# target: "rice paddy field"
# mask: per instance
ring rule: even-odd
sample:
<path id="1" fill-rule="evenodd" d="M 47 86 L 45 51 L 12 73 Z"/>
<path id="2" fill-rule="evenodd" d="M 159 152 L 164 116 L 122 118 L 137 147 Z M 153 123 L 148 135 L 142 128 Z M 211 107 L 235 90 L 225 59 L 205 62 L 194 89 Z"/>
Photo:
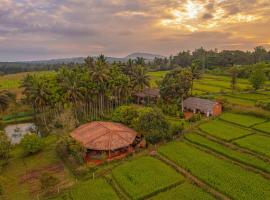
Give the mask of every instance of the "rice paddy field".
<path id="1" fill-rule="evenodd" d="M 84 200 L 88 199 L 105 200 L 130 199 L 135 200 L 139 199 L 164 200 L 170 199 L 181 200 L 195 200 L 200 199 L 207 200 L 217 199 L 218 194 L 224 195 L 225 199 L 248 200 L 270 199 L 270 120 L 252 115 L 225 112 L 219 118 L 194 125 L 191 132 L 187 131 L 183 137 L 177 138 L 169 143 L 157 145 L 113 164 L 109 163 L 104 167 L 97 167 L 100 173 L 91 175 L 85 179 L 76 179 L 69 169 L 56 154 L 55 149 L 57 138 L 48 136 L 45 140 L 45 150 L 33 156 L 24 157 L 20 145 L 12 150 L 12 159 L 9 164 L 0 171 L 0 182 L 3 186 L 4 190 L 3 200 L 26 200 L 30 199 L 53 200 Z M 204 75 L 201 80 L 196 81 L 193 94 L 202 95 L 210 94 L 216 97 L 224 97 L 231 103 L 247 107 L 253 107 L 256 101 L 270 97 L 270 91 L 261 91 L 257 93 L 242 93 L 232 94 L 230 90 L 230 77 L 222 76 Z M 53 195 L 55 197 L 40 196 L 38 174 L 44 171 L 48 171 L 56 175 L 65 187 L 60 194 Z M 18 89 L 20 81 L 26 74 L 2 76 L 0 80 L 1 89 Z M 157 82 L 168 72 L 150 72 L 152 86 L 157 86 Z M 239 90 L 243 92 L 250 87 L 247 79 L 238 79 Z M 187 123 L 186 128 L 191 126 Z M 171 121 L 176 120 L 171 117 Z M 29 176 L 34 178 L 27 179 Z"/>
<path id="2" fill-rule="evenodd" d="M 270 181 L 265 179 L 261 176 L 255 173 L 245 170 L 239 166 L 235 165 L 228 161 L 220 159 L 215 156 L 205 152 L 183 142 L 173 142 L 163 146 L 159 149 L 159 153 L 161 154 L 181 167 L 185 169 L 217 190 L 222 192 L 228 196 L 234 199 L 244 199 L 248 200 L 261 199 L 270 199 Z"/>
<path id="3" fill-rule="evenodd" d="M 220 119 L 233 123 L 247 127 L 254 126 L 255 124 L 259 124 L 265 122 L 265 119 L 249 115 L 246 115 L 234 113 L 225 113 L 220 116 Z M 270 129 L 270 125 L 269 123 L 269 127 Z"/>
<path id="4" fill-rule="evenodd" d="M 235 126 L 229 123 L 219 120 L 214 120 L 200 125 L 200 131 L 201 129 L 205 133 L 223 140 L 229 141 L 234 139 L 242 137 L 248 135 L 252 133 L 250 130 L 245 129 L 238 126 Z"/>

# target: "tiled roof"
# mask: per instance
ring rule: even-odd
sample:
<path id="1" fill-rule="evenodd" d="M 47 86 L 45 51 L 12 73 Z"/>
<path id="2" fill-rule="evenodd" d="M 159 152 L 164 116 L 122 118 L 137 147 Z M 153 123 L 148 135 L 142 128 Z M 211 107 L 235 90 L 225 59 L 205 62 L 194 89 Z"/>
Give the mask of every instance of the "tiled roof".
<path id="1" fill-rule="evenodd" d="M 218 102 L 212 101 L 207 99 L 203 99 L 194 97 L 190 97 L 186 99 L 185 99 L 183 103 L 184 108 L 194 110 L 192 109 L 197 109 L 206 113 L 207 112 L 211 112 L 213 108 Z"/>
<path id="2" fill-rule="evenodd" d="M 88 123 L 81 126 L 74 130 L 71 134 L 72 137 L 76 140 L 80 142 L 84 147 L 88 149 L 99 150 L 113 150 L 129 146 L 131 144 L 132 144 L 137 134 L 135 131 L 119 123 L 95 121 L 95 122 Z"/>

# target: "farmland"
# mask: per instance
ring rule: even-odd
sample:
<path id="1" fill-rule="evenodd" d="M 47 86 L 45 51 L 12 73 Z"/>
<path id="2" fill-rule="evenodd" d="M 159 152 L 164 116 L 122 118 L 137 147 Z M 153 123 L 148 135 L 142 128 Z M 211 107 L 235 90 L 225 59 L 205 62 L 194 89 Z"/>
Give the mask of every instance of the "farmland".
<path id="1" fill-rule="evenodd" d="M 250 131 L 237 126 L 234 126 L 228 123 L 219 120 L 215 120 L 210 122 L 202 124 L 200 127 L 201 130 L 213 136 L 227 141 L 241 137 L 251 134 L 251 132 Z"/>
<path id="2" fill-rule="evenodd" d="M 117 195 L 110 185 L 103 179 L 97 179 L 95 180 L 87 181 L 79 184 L 68 193 L 66 194 L 62 197 L 61 196 L 53 199 L 54 200 L 63 200 L 68 198 L 69 199 L 88 200 L 88 199 L 103 200 L 108 198 L 109 196 L 111 200 L 117 200 L 119 199 Z"/>
<path id="3" fill-rule="evenodd" d="M 185 179 L 182 176 L 172 169 L 160 161 L 149 157 L 143 157 L 139 159 L 131 161 L 120 166 L 114 169 L 112 173 L 113 177 L 116 181 L 128 194 L 132 199 L 140 199 L 149 195 L 153 194 L 158 191 L 162 189 L 179 183 Z"/>
<path id="4" fill-rule="evenodd" d="M 240 146 L 251 150 L 260 154 L 265 155 L 269 157 L 270 157 L 270 137 L 265 135 L 260 134 L 256 134 L 244 138 L 238 139 L 240 140 L 235 140 L 234 143 Z"/>
<path id="5" fill-rule="evenodd" d="M 225 112 L 217 119 L 201 120 L 199 124 L 191 124 L 185 120 L 185 129 L 192 128 L 191 132 L 187 131 L 184 137 L 175 138 L 173 142 L 157 144 L 123 160 L 99 166 L 88 176 L 81 179 L 72 173 L 67 164 L 63 162 L 55 152 L 55 145 L 60 137 L 53 135 L 44 138 L 45 148 L 42 152 L 27 157 L 23 155 L 23 151 L 20 144 L 12 149 L 10 163 L 1 171 L 0 180 L 3 185 L 5 196 L 4 200 L 24 200 L 40 198 L 47 199 L 41 197 L 39 178 L 41 173 L 49 171 L 61 180 L 61 192 L 48 199 L 58 200 L 71 199 L 77 200 L 92 199 L 102 200 L 111 199 L 150 199 L 154 200 L 171 199 L 216 199 L 215 193 L 220 193 L 228 198 L 237 199 L 270 199 L 270 168 L 269 164 L 270 154 L 270 138 L 269 134 L 270 126 L 269 119 L 252 115 L 246 115 L 230 112 Z M 202 79 L 195 81 L 193 94 L 216 98 L 222 97 L 227 99 L 229 103 L 253 108 L 257 100 L 265 99 L 270 97 L 269 91 L 260 91 L 256 93 L 231 93 L 230 86 L 230 78 L 225 76 L 203 75 Z M 16 75 L 9 75 L 1 77 L 0 81 L 2 89 L 18 90 L 20 81 L 27 73 Z M 168 71 L 150 72 L 152 86 L 156 87 L 158 82 Z M 238 91 L 243 92 L 250 87 L 247 79 L 238 79 Z M 158 157 L 159 156 L 169 160 L 184 171 L 178 170 Z M 176 123 L 181 121 L 177 117 L 165 116 L 169 121 Z M 209 188 L 199 185 L 192 177 L 206 184 Z M 42 72 L 38 74 L 53 74 L 53 72 Z M 9 121 L 12 115 L 3 118 Z M 33 179 L 26 178 L 34 174 Z"/>
<path id="6" fill-rule="evenodd" d="M 223 114 L 219 117 L 223 120 L 247 127 L 254 126 L 252 125 L 258 124 L 266 121 L 264 119 L 249 115 L 244 115 L 233 113 L 225 113 Z"/>
<path id="7" fill-rule="evenodd" d="M 265 133 L 269 133 L 270 135 L 270 122 L 265 122 L 267 123 L 264 123 L 254 126 L 254 129 L 265 132 Z"/>
<path id="8" fill-rule="evenodd" d="M 223 192 L 230 197 L 237 199 L 244 199 L 248 200 L 259 199 L 266 199 L 270 198 L 270 182 L 259 175 L 245 170 L 242 168 L 231 163 L 232 162 L 225 161 L 207 153 L 197 149 L 185 143 L 181 142 L 173 142 L 163 146 L 159 149 L 159 153 L 166 157 L 180 166 L 188 170 L 194 175 L 207 183 L 216 189 Z M 260 185 L 260 187 L 256 186 Z"/>

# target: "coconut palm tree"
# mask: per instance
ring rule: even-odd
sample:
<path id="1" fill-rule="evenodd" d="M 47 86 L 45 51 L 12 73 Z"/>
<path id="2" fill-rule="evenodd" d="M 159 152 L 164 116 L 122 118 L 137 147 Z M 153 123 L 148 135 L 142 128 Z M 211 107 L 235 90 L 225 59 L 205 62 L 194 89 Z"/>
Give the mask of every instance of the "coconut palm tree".
<path id="1" fill-rule="evenodd" d="M 134 67 L 132 72 L 131 81 L 133 89 L 137 91 L 143 90 L 146 87 L 150 87 L 150 77 L 151 76 L 147 75 L 147 72 L 144 67 L 143 67 L 139 65 L 135 67 Z"/>
<path id="2" fill-rule="evenodd" d="M 138 65 L 145 66 L 145 59 L 142 57 L 137 57 L 134 61 L 135 64 Z"/>

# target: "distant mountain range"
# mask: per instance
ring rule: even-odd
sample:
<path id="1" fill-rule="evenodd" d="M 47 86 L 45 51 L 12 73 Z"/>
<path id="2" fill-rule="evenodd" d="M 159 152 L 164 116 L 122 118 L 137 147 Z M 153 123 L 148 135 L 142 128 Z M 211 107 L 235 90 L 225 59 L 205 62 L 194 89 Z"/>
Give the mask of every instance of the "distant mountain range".
<path id="1" fill-rule="evenodd" d="M 79 64 L 84 62 L 85 57 L 74 57 L 72 58 L 68 58 L 56 59 L 46 60 L 30 61 L 26 61 L 20 62 L 20 63 L 45 64 L 60 64 L 65 63 L 63 64 L 75 63 L 79 63 Z M 122 61 L 120 62 L 125 62 L 129 59 L 135 59 L 138 57 L 143 57 L 146 61 L 150 61 L 154 59 L 156 57 L 160 58 L 164 58 L 164 56 L 160 55 L 147 53 L 143 53 L 137 52 L 138 53 L 133 53 L 128 55 L 128 56 L 122 58 L 112 57 L 106 57 L 107 61 L 111 63 L 115 61 L 115 62 Z M 96 58 L 95 56 L 94 58 Z"/>

